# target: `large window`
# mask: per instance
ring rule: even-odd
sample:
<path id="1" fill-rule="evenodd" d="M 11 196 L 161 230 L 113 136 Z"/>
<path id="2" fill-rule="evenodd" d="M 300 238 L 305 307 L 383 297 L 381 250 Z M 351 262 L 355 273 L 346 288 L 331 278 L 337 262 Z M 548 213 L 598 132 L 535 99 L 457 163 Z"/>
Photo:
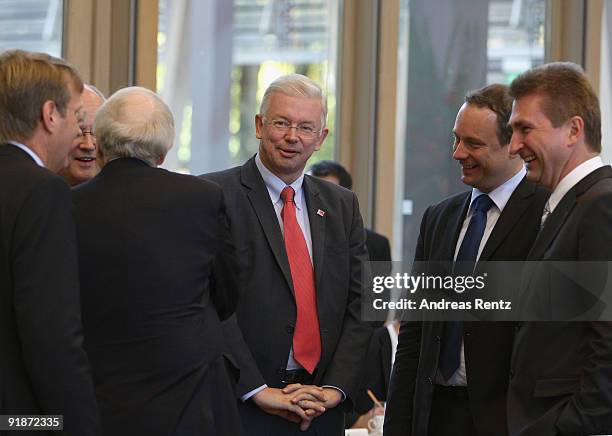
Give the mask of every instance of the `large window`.
<path id="1" fill-rule="evenodd" d="M 283 74 L 295 72 L 307 75 L 322 85 L 329 97 L 328 126 L 331 132 L 322 149 L 315 155 L 315 159 L 333 158 L 335 110 L 335 78 L 338 4 L 337 0 L 188 0 L 179 1 L 160 0 L 158 68 L 157 75 L 158 90 L 171 106 L 177 121 L 177 137 L 166 166 L 171 169 L 196 174 L 240 164 L 256 152 L 258 145 L 254 130 L 254 119 L 264 90 L 271 81 Z"/>
<path id="2" fill-rule="evenodd" d="M 398 85 L 397 136 L 398 151 L 397 168 L 395 231 L 398 236 L 394 250 L 403 260 L 412 260 L 422 214 L 426 207 L 467 188 L 460 182 L 459 166 L 451 157 L 452 133 L 455 117 L 466 92 L 494 82 L 509 83 L 518 73 L 544 62 L 545 8 L 546 0 L 439 0 L 401 0 Z"/>
<path id="3" fill-rule="evenodd" d="M 0 0 L 0 52 L 9 49 L 23 49 L 31 51 L 44 52 L 60 57 L 62 53 L 62 22 L 63 0 Z"/>

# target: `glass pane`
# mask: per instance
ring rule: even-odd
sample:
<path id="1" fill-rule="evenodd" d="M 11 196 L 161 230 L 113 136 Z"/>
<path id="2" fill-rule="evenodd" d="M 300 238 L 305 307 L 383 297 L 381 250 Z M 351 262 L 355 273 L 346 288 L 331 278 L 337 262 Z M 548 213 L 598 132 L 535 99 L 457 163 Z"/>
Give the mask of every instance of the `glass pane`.
<path id="1" fill-rule="evenodd" d="M 170 105 L 177 120 L 177 136 L 173 152 L 165 166 L 170 169 L 197 174 L 241 164 L 257 151 L 258 141 L 255 136 L 254 121 L 264 89 L 279 75 L 295 72 L 307 75 L 322 85 L 328 94 L 329 113 L 327 121 L 330 133 L 322 149 L 312 159 L 333 159 L 335 108 L 335 85 L 334 80 L 337 31 L 338 0 L 233 0 L 208 0 L 177 2 L 160 0 L 157 83 L 158 90 Z M 213 36 L 202 29 L 209 26 L 218 28 Z M 215 126 L 205 127 L 213 121 Z"/>
<path id="2" fill-rule="evenodd" d="M 63 0 L 0 0 L 0 52 L 9 49 L 23 49 L 31 51 L 44 52 L 57 57 L 61 56 L 62 44 Z"/>
<path id="3" fill-rule="evenodd" d="M 451 157 L 452 133 L 455 117 L 467 91 L 492 83 L 509 83 L 518 73 L 544 62 L 544 47 L 546 0 L 440 0 L 433 2 L 426 0 L 401 0 L 398 85 L 397 136 L 398 145 L 397 174 L 401 174 L 396 187 L 398 208 L 395 212 L 396 228 L 401 236 L 393 249 L 403 259 L 412 261 L 422 215 L 426 208 L 453 194 L 468 189 L 460 181 L 459 165 Z"/>

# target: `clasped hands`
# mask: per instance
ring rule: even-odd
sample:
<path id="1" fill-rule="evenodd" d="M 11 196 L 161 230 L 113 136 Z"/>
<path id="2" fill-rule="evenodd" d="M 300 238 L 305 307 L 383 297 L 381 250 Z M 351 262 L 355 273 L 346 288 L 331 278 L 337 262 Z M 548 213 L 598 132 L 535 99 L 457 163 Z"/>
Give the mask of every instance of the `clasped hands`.
<path id="1" fill-rule="evenodd" d="M 253 400 L 258 407 L 268 414 L 276 415 L 288 420 L 300 424 L 301 431 L 306 431 L 309 427 L 313 419 L 321 415 L 327 410 L 335 407 L 340 403 L 342 396 L 339 390 L 332 388 L 324 388 L 313 385 L 291 384 L 282 389 L 267 387 L 253 396 Z"/>

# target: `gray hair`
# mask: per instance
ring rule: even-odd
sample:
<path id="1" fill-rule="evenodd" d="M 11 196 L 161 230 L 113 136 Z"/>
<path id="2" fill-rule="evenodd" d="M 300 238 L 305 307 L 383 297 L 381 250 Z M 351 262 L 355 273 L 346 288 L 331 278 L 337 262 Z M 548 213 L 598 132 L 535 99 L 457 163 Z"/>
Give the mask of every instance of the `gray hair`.
<path id="1" fill-rule="evenodd" d="M 94 124 L 94 130 L 100 151 L 105 161 L 115 158 L 124 157 L 131 157 L 143 160 L 155 166 L 163 159 L 172 145 L 174 137 L 174 120 L 171 112 L 167 105 L 153 92 L 147 89 L 139 87 L 127 87 L 116 92 L 103 104 L 97 113 Z"/>
<path id="2" fill-rule="evenodd" d="M 260 106 L 260 114 L 265 115 L 269 105 L 269 100 L 272 94 L 278 92 L 289 96 L 296 97 L 318 98 L 321 102 L 322 111 L 321 120 L 321 128 L 325 127 L 326 123 L 327 107 L 327 98 L 320 86 L 313 80 L 301 74 L 288 74 L 278 78 L 271 83 L 265 91 Z"/>

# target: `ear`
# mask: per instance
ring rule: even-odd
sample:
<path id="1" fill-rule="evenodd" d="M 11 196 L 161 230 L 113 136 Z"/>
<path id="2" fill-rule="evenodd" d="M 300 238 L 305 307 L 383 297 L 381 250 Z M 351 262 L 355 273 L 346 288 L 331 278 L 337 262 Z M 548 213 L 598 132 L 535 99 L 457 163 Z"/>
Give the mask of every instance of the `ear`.
<path id="1" fill-rule="evenodd" d="M 41 109 L 41 119 L 42 125 L 45 131 L 49 133 L 53 133 L 59 117 L 60 115 L 57 109 L 55 102 L 48 100 L 43 105 Z"/>
<path id="2" fill-rule="evenodd" d="M 579 116 L 572 116 L 567 122 L 569 128 L 569 132 L 568 139 L 571 145 L 573 145 L 579 142 L 584 140 L 584 120 Z"/>
<path id="3" fill-rule="evenodd" d="M 164 156 L 159 156 L 156 162 L 156 166 L 158 166 L 162 165 L 165 160 L 166 155 L 162 155 Z"/>
<path id="4" fill-rule="evenodd" d="M 314 150 L 318 151 L 321 147 L 329 132 L 330 131 L 326 128 L 325 127 L 322 131 L 320 136 L 316 144 L 315 145 Z"/>
<path id="5" fill-rule="evenodd" d="M 260 114 L 256 114 L 255 117 L 256 139 L 262 139 L 263 124 L 262 115 Z"/>

